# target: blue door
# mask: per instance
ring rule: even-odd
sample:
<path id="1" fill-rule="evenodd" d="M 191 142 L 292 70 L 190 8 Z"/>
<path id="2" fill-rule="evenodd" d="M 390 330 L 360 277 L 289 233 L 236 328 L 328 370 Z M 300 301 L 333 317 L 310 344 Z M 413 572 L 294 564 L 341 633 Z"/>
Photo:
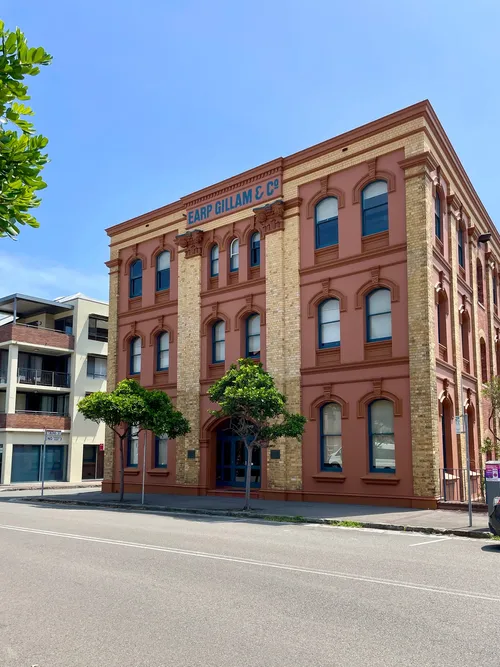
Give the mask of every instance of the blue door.
<path id="1" fill-rule="evenodd" d="M 246 459 L 246 448 L 243 441 L 229 431 L 222 430 L 218 432 L 217 443 L 216 476 L 217 486 L 226 487 L 245 487 Z M 252 458 L 251 488 L 260 488 L 261 480 L 261 453 L 260 448 L 254 448 Z"/>

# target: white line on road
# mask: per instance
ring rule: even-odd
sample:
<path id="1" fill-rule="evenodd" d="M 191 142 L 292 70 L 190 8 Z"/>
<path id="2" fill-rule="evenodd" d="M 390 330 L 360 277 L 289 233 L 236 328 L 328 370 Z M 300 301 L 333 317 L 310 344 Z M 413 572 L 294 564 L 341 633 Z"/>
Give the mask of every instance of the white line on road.
<path id="1" fill-rule="evenodd" d="M 411 547 L 437 543 L 437 542 L 448 541 L 453 538 L 445 537 L 444 538 L 434 539 L 429 539 L 425 541 L 414 544 L 408 545 Z"/>
<path id="2" fill-rule="evenodd" d="M 202 552 L 145 544 L 73 534 L 9 525 L 0 524 L 0 529 L 84 541 L 174 554 L 242 564 L 254 566 L 328 577 L 409 589 L 439 594 L 496 602 L 500 602 L 500 596 L 487 595 L 480 593 L 423 585 L 410 582 L 390 580 L 340 572 L 317 570 L 279 563 L 269 562 Z"/>

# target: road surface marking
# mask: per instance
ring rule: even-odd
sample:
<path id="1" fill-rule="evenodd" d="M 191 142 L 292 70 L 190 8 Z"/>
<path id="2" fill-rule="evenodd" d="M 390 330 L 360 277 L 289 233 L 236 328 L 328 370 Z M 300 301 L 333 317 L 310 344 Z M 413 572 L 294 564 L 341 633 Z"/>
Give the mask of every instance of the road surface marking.
<path id="1" fill-rule="evenodd" d="M 421 542 L 414 544 L 408 545 L 411 547 L 424 545 L 431 544 L 444 541 L 448 541 L 452 538 L 446 537 L 442 537 L 444 538 L 435 539 L 431 539 Z"/>
<path id="2" fill-rule="evenodd" d="M 153 551 L 242 564 L 253 566 L 301 573 L 382 585 L 466 598 L 497 602 L 500 602 L 500 596 L 488 595 L 481 593 L 423 585 L 410 582 L 383 579 L 340 572 L 317 570 L 279 563 L 227 556 L 220 554 L 202 552 L 145 544 L 73 534 L 10 525 L 0 524 L 0 529 L 70 539 Z"/>

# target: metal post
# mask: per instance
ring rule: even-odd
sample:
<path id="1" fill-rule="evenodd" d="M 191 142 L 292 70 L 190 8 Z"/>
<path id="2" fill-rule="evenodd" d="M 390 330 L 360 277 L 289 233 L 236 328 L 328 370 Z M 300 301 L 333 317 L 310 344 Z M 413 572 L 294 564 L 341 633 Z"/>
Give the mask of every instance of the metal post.
<path id="1" fill-rule="evenodd" d="M 469 523 L 469 527 L 472 527 L 472 509 L 471 486 L 471 467 L 470 462 L 469 439 L 468 416 L 467 411 L 464 411 L 464 417 L 463 415 L 465 433 L 466 455 L 467 481 L 468 505 Z"/>
<path id="2" fill-rule="evenodd" d="M 141 504 L 144 505 L 145 499 L 145 483 L 146 465 L 146 461 L 147 439 L 147 431 L 145 431 L 144 434 L 143 458 L 142 483 L 142 491 Z"/>
<path id="3" fill-rule="evenodd" d="M 47 432 L 45 429 L 44 434 L 44 440 L 42 450 L 42 457 L 41 480 L 41 497 L 45 496 L 44 495 L 45 475 L 45 466 L 46 448 L 46 444 Z"/>

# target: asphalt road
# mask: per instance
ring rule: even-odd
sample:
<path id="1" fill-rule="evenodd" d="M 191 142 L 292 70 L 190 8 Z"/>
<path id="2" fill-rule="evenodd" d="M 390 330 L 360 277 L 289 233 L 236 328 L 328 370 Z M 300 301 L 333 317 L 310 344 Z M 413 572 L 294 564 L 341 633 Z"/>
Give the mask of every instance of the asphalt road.
<path id="1" fill-rule="evenodd" d="M 184 516 L 175 516 L 0 502 L 0 667 L 165 667 L 238 667 L 453 666 L 467 664 L 499 666 L 497 639 L 500 592 L 496 575 L 500 561 L 500 543 L 411 534 Z"/>

